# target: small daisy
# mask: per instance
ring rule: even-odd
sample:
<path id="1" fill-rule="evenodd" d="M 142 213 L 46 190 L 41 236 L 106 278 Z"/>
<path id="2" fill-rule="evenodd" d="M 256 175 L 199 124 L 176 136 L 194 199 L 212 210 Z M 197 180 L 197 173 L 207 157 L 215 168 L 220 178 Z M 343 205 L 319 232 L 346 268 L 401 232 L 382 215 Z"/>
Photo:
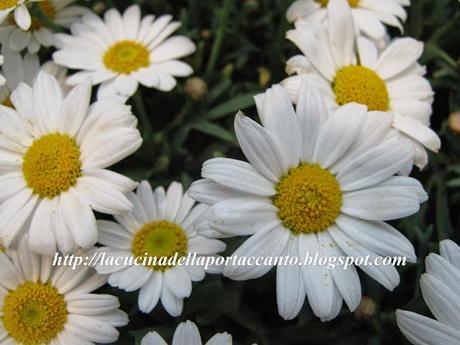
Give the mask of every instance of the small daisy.
<path id="1" fill-rule="evenodd" d="M 28 28 L 22 27 L 18 24 L 6 21 L 0 26 L 0 44 L 7 45 L 14 51 L 18 52 L 27 48 L 30 53 L 37 53 L 41 46 L 47 47 L 56 46 L 54 33 L 38 18 L 32 16 L 31 23 Z M 89 12 L 87 8 L 80 6 L 69 6 L 76 0 L 34 0 L 39 2 L 36 4 L 45 15 L 57 25 L 67 28 L 80 19 L 82 15 Z M 27 6 L 23 5 L 24 9 Z"/>
<path id="2" fill-rule="evenodd" d="M 4 22 L 11 14 L 13 12 L 12 18 L 18 27 L 24 30 L 28 30 L 32 23 L 32 19 L 29 12 L 27 7 L 27 3 L 43 1 L 41 0 L 0 0 L 0 24 Z"/>
<path id="3" fill-rule="evenodd" d="M 412 147 L 391 128 L 392 114 L 382 112 L 368 112 L 365 106 L 353 103 L 340 107 L 330 114 L 317 90 L 303 84 L 295 112 L 285 89 L 277 85 L 255 99 L 263 127 L 240 113 L 235 118 L 235 131 L 242 150 L 250 163 L 226 158 L 215 158 L 204 163 L 202 171 L 203 180 L 193 183 L 190 194 L 196 200 L 213 206 L 197 221 L 196 228 L 204 233 L 220 233 L 224 236 L 251 236 L 233 253 L 239 257 L 272 257 L 289 255 L 303 262 L 307 253 L 330 257 L 348 256 L 353 257 L 369 255 L 371 259 L 387 256 L 406 256 L 408 261 L 416 261 L 413 246 L 402 234 L 384 221 L 406 217 L 419 211 L 419 204 L 428 198 L 418 180 L 408 177 L 392 176 L 412 159 Z M 341 266 L 331 271 L 325 266 L 290 266 L 278 265 L 277 270 L 277 296 L 280 315 L 286 319 L 293 319 L 301 309 L 306 294 L 314 313 L 325 321 L 338 315 L 344 299 L 350 310 L 356 310 L 361 298 L 361 288 L 358 274 L 354 266 L 344 270 Z M 394 266 L 374 266 L 359 267 L 390 291 L 399 284 L 399 274 Z M 270 270 L 271 266 L 228 265 L 224 269 L 224 275 L 236 280 L 259 278 Z"/>
<path id="4" fill-rule="evenodd" d="M 58 345 L 106 343 L 112 343 L 118 339 L 119 333 L 115 327 L 125 326 L 128 322 L 128 316 L 119 309 L 120 304 L 118 298 L 114 296 L 90 293 L 105 284 L 107 278 L 96 273 L 93 269 L 81 266 L 74 269 L 65 266 L 57 267 L 52 266 L 52 257 L 41 257 L 31 252 L 25 237 L 20 243 L 17 250 L 9 250 L 9 256 L 0 253 L 0 345 Z"/>
<path id="5" fill-rule="evenodd" d="M 435 316 L 436 320 L 419 314 L 403 310 L 396 310 L 397 323 L 400 329 L 405 336 L 412 344 L 419 345 L 460 345 L 460 321 L 459 317 L 460 303 L 460 247 L 450 240 L 445 240 L 440 243 L 440 255 L 434 254 L 430 254 L 426 259 L 426 267 L 427 273 L 422 275 L 420 282 L 423 297 L 431 312 Z"/>
<path id="6" fill-rule="evenodd" d="M 185 36 L 169 36 L 180 26 L 180 22 L 171 22 L 172 18 L 169 14 L 156 18 L 152 15 L 148 15 L 142 18 L 139 6 L 133 5 L 126 10 L 122 16 L 115 8 L 107 11 L 103 20 L 96 15 L 91 13 L 84 16 L 82 22 L 74 24 L 71 29 L 72 35 L 61 34 L 57 35 L 60 43 L 60 50 L 54 53 L 53 58 L 57 63 L 73 69 L 82 70 L 69 77 L 68 82 L 73 85 L 90 76 L 94 85 L 101 84 L 99 91 L 100 96 L 109 95 L 117 93 L 128 96 L 133 95 L 137 89 L 139 84 L 164 91 L 170 91 L 175 87 L 176 83 L 175 77 L 184 77 L 189 75 L 193 72 L 191 67 L 178 59 L 195 52 L 195 44 Z"/>
<path id="7" fill-rule="evenodd" d="M 300 24 L 295 29 L 288 32 L 287 37 L 298 46 L 311 65 L 311 71 L 287 78 L 283 83 L 295 102 L 299 91 L 300 80 L 304 79 L 319 89 L 325 98 L 327 103 L 333 107 L 351 102 L 365 104 L 369 110 L 388 111 L 394 113 L 393 126 L 412 139 L 415 146 L 415 164 L 421 169 L 427 164 L 428 156 L 423 146 L 437 153 L 440 147 L 440 140 L 436 133 L 429 127 L 432 110 L 433 92 L 429 82 L 423 77 L 425 70 L 417 62 L 423 51 L 423 43 L 409 38 L 396 39 L 380 54 L 374 44 L 362 37 L 358 38 L 356 48 L 353 20 L 349 6 L 345 0 L 330 1 L 328 8 L 329 27 L 321 25 L 313 27 Z"/>
<path id="8" fill-rule="evenodd" d="M 366 35 L 377 43 L 384 42 L 387 32 L 384 24 L 398 28 L 401 32 L 403 31 L 402 22 L 406 21 L 407 15 L 403 6 L 410 6 L 410 0 L 348 0 L 356 27 L 355 28 L 358 32 Z M 326 8 L 330 0 L 296 0 L 289 8 L 287 12 L 287 18 L 289 22 L 302 21 L 311 25 L 325 22 L 328 17 Z"/>
<path id="9" fill-rule="evenodd" d="M 97 242 L 97 229 L 94 211 L 110 214 L 116 214 L 132 210 L 132 204 L 124 194 L 138 186 L 135 182 L 124 176 L 106 169 L 134 152 L 140 147 L 142 140 L 136 127 L 137 121 L 127 106 L 111 101 L 97 101 L 90 106 L 91 86 L 88 80 L 77 86 L 64 97 L 60 86 L 55 78 L 44 72 L 40 72 L 32 88 L 23 83 L 11 95 L 12 108 L 0 105 L 0 238 L 8 248 L 17 237 L 27 232 L 32 249 L 44 255 L 51 255 L 58 249 L 66 253 L 72 252 L 78 247 L 88 248 Z"/>
<path id="10" fill-rule="evenodd" d="M 192 321 L 187 321 L 180 324 L 177 328 L 174 334 L 172 341 L 172 345 L 202 345 L 201 336 L 197 327 Z M 218 333 L 206 342 L 205 345 L 232 345 L 232 338 L 230 334 L 226 333 Z M 167 345 L 163 338 L 156 332 L 150 332 L 144 336 L 141 342 L 141 345 Z"/>
<path id="11" fill-rule="evenodd" d="M 35 54 L 27 54 L 23 57 L 18 53 L 14 52 L 6 46 L 2 46 L 2 53 L 5 58 L 5 62 L 2 66 L 2 71 L 6 79 L 6 84 L 0 87 L 0 104 L 11 107 L 12 106 L 10 98 L 12 92 L 19 84 L 23 82 L 29 85 L 32 85 L 36 78 L 41 67 L 38 56 Z"/>
<path id="12" fill-rule="evenodd" d="M 214 256 L 225 249 L 225 244 L 218 240 L 206 238 L 194 230 L 194 221 L 209 207 L 204 205 L 198 205 L 194 207 L 194 202 L 187 194 L 183 194 L 183 186 L 179 183 L 175 182 L 170 185 L 166 192 L 163 187 L 158 187 L 153 192 L 149 183 L 145 181 L 140 184 L 137 193 L 128 193 L 128 199 L 135 205 L 132 212 L 116 216 L 117 223 L 102 220 L 98 221 L 99 231 L 99 242 L 106 247 L 101 250 L 113 256 L 119 256 L 127 258 L 147 257 L 160 259 L 161 258 L 184 257 L 195 252 L 197 256 Z M 140 289 L 138 302 L 141 312 L 150 313 L 160 300 L 167 312 L 173 316 L 177 316 L 181 314 L 183 306 L 183 299 L 191 294 L 192 286 L 192 281 L 202 281 L 205 276 L 204 267 L 197 265 L 188 265 L 166 266 L 158 262 L 144 265 L 120 266 L 100 264 L 95 268 L 102 274 L 110 274 L 109 281 L 111 285 L 127 291 L 133 291 Z"/>

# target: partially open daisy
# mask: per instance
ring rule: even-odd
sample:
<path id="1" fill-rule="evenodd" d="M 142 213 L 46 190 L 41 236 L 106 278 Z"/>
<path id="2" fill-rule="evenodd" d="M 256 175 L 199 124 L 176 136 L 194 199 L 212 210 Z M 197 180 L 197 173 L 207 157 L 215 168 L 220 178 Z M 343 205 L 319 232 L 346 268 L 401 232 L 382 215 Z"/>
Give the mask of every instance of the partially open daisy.
<path id="1" fill-rule="evenodd" d="M 27 7 L 27 3 L 38 2 L 44 0 L 0 0 L 0 24 L 4 22 L 11 15 L 11 20 L 16 23 L 17 26 L 23 30 L 28 30 L 32 24 L 32 19 L 30 15 L 29 11 Z"/>
<path id="2" fill-rule="evenodd" d="M 122 16 L 115 8 L 107 11 L 103 20 L 94 14 L 88 14 L 83 17 L 83 22 L 75 24 L 71 29 L 72 35 L 59 34 L 60 50 L 53 54 L 53 58 L 57 63 L 76 70 L 83 70 L 69 77 L 68 82 L 73 85 L 88 77 L 92 79 L 93 84 L 101 84 L 99 91 L 99 96 L 110 95 L 116 93 L 128 96 L 133 95 L 137 89 L 139 84 L 164 91 L 170 91 L 176 84 L 175 77 L 184 77 L 192 74 L 192 67 L 178 59 L 195 52 L 195 44 L 185 36 L 169 36 L 180 27 L 180 22 L 171 22 L 172 18 L 169 14 L 156 18 L 152 15 L 148 15 L 142 18 L 139 6 L 133 5 L 126 10 Z"/>
<path id="3" fill-rule="evenodd" d="M 387 31 L 384 24 L 397 28 L 401 31 L 403 30 L 402 23 L 406 20 L 407 16 L 403 6 L 410 6 L 410 0 L 347 0 L 350 6 L 354 21 L 356 25 L 355 29 L 360 33 L 365 35 L 372 39 L 377 43 L 384 42 Z M 291 22 L 302 21 L 311 25 L 326 22 L 328 17 L 326 8 L 330 0 L 296 0 L 289 8 L 287 12 L 287 19 Z"/>
<path id="4" fill-rule="evenodd" d="M 435 132 L 429 128 L 432 109 L 433 93 L 429 82 L 423 77 L 424 69 L 417 62 L 423 51 L 423 44 L 410 38 L 395 39 L 381 54 L 370 41 L 361 37 L 356 40 L 353 28 L 353 20 L 349 6 L 345 0 L 335 0 L 328 4 L 328 27 L 321 25 L 313 27 L 299 23 L 294 30 L 288 32 L 287 37 L 296 44 L 311 64 L 312 71 L 287 78 L 283 83 L 294 100 L 297 98 L 301 79 L 305 79 L 320 90 L 329 105 L 336 107 L 351 102 L 355 102 L 366 105 L 371 110 L 394 112 L 393 126 L 412 139 L 415 146 L 415 164 L 422 169 L 428 160 L 424 147 L 436 152 L 440 147 L 440 140 Z"/>
<path id="5" fill-rule="evenodd" d="M 459 316 L 460 304 L 460 247 L 451 240 L 445 240 L 440 243 L 440 255 L 434 254 L 430 254 L 426 259 L 426 273 L 422 275 L 420 282 L 423 297 L 426 303 L 436 320 L 413 312 L 402 310 L 396 310 L 397 323 L 402 332 L 411 343 L 417 345 L 442 345 L 449 344 L 456 345 L 460 344 Z"/>
<path id="6" fill-rule="evenodd" d="M 420 203 L 428 198 L 419 182 L 413 178 L 392 176 L 412 159 L 412 147 L 391 130 L 392 114 L 382 112 L 367 112 L 365 106 L 353 103 L 341 107 L 330 113 L 316 90 L 303 83 L 296 110 L 292 107 L 288 95 L 281 86 L 275 86 L 255 99 L 263 127 L 240 113 L 235 120 L 236 134 L 242 150 L 250 163 L 226 158 L 211 159 L 204 163 L 202 170 L 203 179 L 192 184 L 190 195 L 197 200 L 213 206 L 197 222 L 197 229 L 220 233 L 224 236 L 251 235 L 233 254 L 239 257 L 272 257 L 283 256 L 298 257 L 303 264 L 306 254 L 330 257 L 349 256 L 353 257 L 369 255 L 371 259 L 381 256 L 406 256 L 408 261 L 415 261 L 414 249 L 409 241 L 399 232 L 384 221 L 408 216 L 418 211 Z M 357 307 L 361 298 L 361 286 L 355 266 L 344 269 L 339 266 L 331 271 L 325 266 L 288 266 L 278 265 L 277 270 L 277 296 L 280 315 L 286 319 L 295 318 L 302 306 L 306 295 L 315 314 L 325 321 L 337 316 L 344 299 L 351 311 Z M 399 282 L 399 275 L 394 266 L 361 266 L 362 270 L 391 291 Z M 273 267 L 268 264 L 263 266 L 233 265 L 224 267 L 224 275 L 238 281 L 261 277 Z"/>
<path id="7" fill-rule="evenodd" d="M 21 234 L 28 232 L 32 249 L 40 253 L 52 255 L 58 249 L 66 253 L 72 252 L 78 247 L 88 248 L 97 242 L 97 227 L 93 210 L 104 213 L 115 214 L 132 210 L 132 204 L 124 195 L 138 185 L 129 178 L 106 169 L 134 152 L 140 147 L 142 140 L 136 127 L 137 121 L 127 106 L 114 101 L 97 101 L 90 106 L 91 86 L 89 81 L 80 84 L 63 97 L 61 88 L 55 78 L 41 71 L 33 88 L 21 83 L 11 96 L 12 108 L 0 105 L 0 238 L 7 248 Z"/>
<path id="8" fill-rule="evenodd" d="M 185 193 L 181 184 L 176 182 L 172 183 L 165 193 L 164 187 L 158 187 L 153 192 L 149 183 L 145 181 L 140 184 L 137 193 L 129 193 L 128 198 L 134 205 L 134 211 L 116 216 L 117 223 L 102 220 L 98 221 L 99 231 L 99 242 L 105 246 L 101 250 L 112 256 L 128 258 L 138 258 L 140 265 L 117 266 L 100 263 L 95 267 L 100 274 L 110 274 L 109 281 L 111 285 L 127 291 L 133 291 L 140 289 L 138 303 L 141 311 L 147 313 L 151 312 L 160 299 L 167 312 L 173 316 L 177 316 L 181 314 L 183 306 L 183 299 L 191 294 L 192 286 L 192 281 L 202 281 L 205 276 L 204 268 L 197 263 L 193 265 L 164 265 L 171 258 L 185 258 L 189 254 L 196 253 L 197 257 L 204 256 L 214 256 L 225 249 L 225 244 L 218 240 L 206 238 L 194 230 L 194 221 L 209 207 L 204 205 L 198 205 L 194 207 L 194 201 Z M 143 262 L 144 258 L 153 260 Z"/>
<path id="9" fill-rule="evenodd" d="M 128 316 L 119 309 L 120 304 L 118 298 L 114 296 L 93 294 L 92 292 L 105 284 L 107 278 L 98 274 L 92 269 L 82 266 L 73 269 L 65 266 L 57 267 L 52 266 L 52 257 L 41 257 L 31 252 L 25 237 L 20 243 L 18 249 L 9 251 L 9 256 L 0 253 L 0 345 L 47 345 L 112 343 L 118 339 L 119 333 L 115 327 L 121 327 L 128 323 Z"/>
<path id="10" fill-rule="evenodd" d="M 30 53 L 37 53 L 41 46 L 48 47 L 56 45 L 54 33 L 46 25 L 44 21 L 35 15 L 30 16 L 25 3 L 20 7 L 24 9 L 29 17 L 29 26 L 21 26 L 18 21 L 6 20 L 0 26 L 0 44 L 7 45 L 14 51 L 18 52 L 27 48 Z M 35 6 L 38 6 L 41 12 L 57 25 L 67 28 L 72 24 L 81 18 L 82 15 L 90 11 L 86 8 L 81 6 L 71 5 L 76 0 L 31 0 L 37 2 Z"/>
<path id="11" fill-rule="evenodd" d="M 180 324 L 177 328 L 174 334 L 171 345 L 202 345 L 201 336 L 199 331 L 197 327 L 192 321 L 187 321 Z M 226 333 L 219 333 L 214 336 L 205 343 L 205 345 L 232 345 L 232 339 L 231 335 L 225 332 Z M 148 332 L 143 338 L 140 345 L 167 345 L 163 338 L 156 332 Z"/>

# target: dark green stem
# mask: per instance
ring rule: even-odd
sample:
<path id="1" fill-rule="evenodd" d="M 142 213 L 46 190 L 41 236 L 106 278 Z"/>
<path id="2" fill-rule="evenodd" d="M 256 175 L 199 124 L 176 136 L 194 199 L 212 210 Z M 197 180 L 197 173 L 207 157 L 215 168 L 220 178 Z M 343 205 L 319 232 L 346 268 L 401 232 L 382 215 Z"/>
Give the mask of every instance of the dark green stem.
<path id="1" fill-rule="evenodd" d="M 138 89 L 137 91 L 132 98 L 133 103 L 137 113 L 139 119 L 140 119 L 143 129 L 143 135 L 144 139 L 152 134 L 153 130 L 151 123 L 146 111 L 140 90 Z"/>
<path id="2" fill-rule="evenodd" d="M 43 24 L 50 29 L 55 32 L 63 32 L 64 29 L 59 25 L 53 22 L 52 18 L 49 17 L 42 9 L 37 3 L 32 9 L 31 11 L 34 17 L 35 16 L 39 21 L 39 22 Z"/>
<path id="3" fill-rule="evenodd" d="M 215 38 L 211 52 L 210 58 L 207 66 L 206 73 L 208 75 L 214 70 L 220 53 L 227 28 L 228 24 L 228 20 L 230 15 L 231 10 L 232 0 L 225 0 L 222 8 L 219 13 L 218 18 L 219 25 L 216 34 Z"/>

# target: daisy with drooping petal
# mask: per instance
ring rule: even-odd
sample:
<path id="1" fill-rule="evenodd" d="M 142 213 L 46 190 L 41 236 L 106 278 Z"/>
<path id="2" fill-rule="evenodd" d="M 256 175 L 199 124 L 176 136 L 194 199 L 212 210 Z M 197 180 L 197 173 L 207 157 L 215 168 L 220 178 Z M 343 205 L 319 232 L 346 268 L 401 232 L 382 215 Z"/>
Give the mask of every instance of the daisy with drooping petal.
<path id="1" fill-rule="evenodd" d="M 99 231 L 99 243 L 105 246 L 101 250 L 112 256 L 128 258 L 156 258 L 157 262 L 152 261 L 139 265 L 114 266 L 99 263 L 96 268 L 100 274 L 110 274 L 109 281 L 111 285 L 127 291 L 133 291 L 140 289 L 138 302 L 140 310 L 145 313 L 150 313 L 160 300 L 167 312 L 173 316 L 177 316 L 181 314 L 183 306 L 183 299 L 191 294 L 192 286 L 192 281 L 202 281 L 205 276 L 205 269 L 197 263 L 193 265 L 182 265 L 170 266 L 161 264 L 161 259 L 166 260 L 175 256 L 181 258 L 193 253 L 199 256 L 214 256 L 225 249 L 225 244 L 219 240 L 206 238 L 194 230 L 194 221 L 209 207 L 205 205 L 194 206 L 195 202 L 185 193 L 181 184 L 176 182 L 172 183 L 165 193 L 164 187 L 158 187 L 153 192 L 149 183 L 145 181 L 140 184 L 137 193 L 129 193 L 128 198 L 134 205 L 132 212 L 115 216 L 118 223 L 103 220 L 98 221 Z"/>
<path id="2" fill-rule="evenodd" d="M 92 268 L 83 266 L 71 267 L 53 267 L 51 257 L 42 257 L 31 252 L 26 237 L 20 241 L 18 249 L 9 249 L 9 256 L 0 253 L 0 345 L 58 345 L 106 343 L 112 343 L 118 339 L 119 333 L 116 328 L 124 326 L 128 323 L 128 316 L 119 309 L 120 304 L 118 298 L 110 295 L 95 294 L 91 293 L 105 284 L 108 278 L 97 274 Z"/>
<path id="3" fill-rule="evenodd" d="M 410 6 L 410 0 L 348 0 L 356 27 L 357 32 L 366 35 L 377 43 L 382 43 L 385 39 L 387 32 L 385 24 L 397 28 L 402 32 L 403 31 L 402 22 L 406 21 L 407 15 L 403 6 Z M 326 8 L 330 0 L 296 0 L 289 8 L 286 15 L 289 22 L 302 21 L 309 25 L 322 23 L 326 21 L 328 17 Z"/>
<path id="4" fill-rule="evenodd" d="M 349 6 L 345 0 L 334 0 L 329 2 L 327 9 L 329 21 L 328 27 L 320 25 L 315 27 L 298 24 L 296 29 L 288 32 L 287 37 L 297 45 L 312 66 L 311 71 L 287 78 L 282 82 L 295 102 L 298 96 L 301 79 L 306 80 L 320 90 L 329 105 L 335 107 L 351 102 L 355 102 L 366 105 L 369 110 L 388 111 L 394 113 L 393 126 L 412 139 L 415 146 L 415 164 L 421 169 L 427 164 L 428 156 L 423 146 L 437 153 L 440 147 L 440 140 L 436 133 L 429 127 L 432 110 L 433 92 L 428 80 L 423 77 L 425 70 L 417 62 L 423 51 L 423 43 L 410 38 L 403 38 L 392 41 L 388 47 L 380 53 L 370 41 L 361 37 L 356 40 L 353 28 L 353 20 Z"/>
<path id="5" fill-rule="evenodd" d="M 192 321 L 187 321 L 180 324 L 177 328 L 174 334 L 171 345 L 202 345 L 201 336 L 199 331 L 197 327 Z M 232 345 L 232 339 L 231 335 L 225 332 L 226 333 L 219 333 L 214 336 L 205 343 L 205 345 Z M 140 345 L 167 345 L 163 338 L 156 332 L 148 332 L 143 338 Z"/>
<path id="6" fill-rule="evenodd" d="M 28 30 L 32 23 L 32 19 L 30 15 L 29 11 L 27 7 L 27 3 L 38 2 L 44 0 L 2 0 L 0 3 L 0 24 L 4 22 L 11 14 L 12 21 L 14 21 L 18 27 L 24 30 Z"/>
<path id="7" fill-rule="evenodd" d="M 68 82 L 73 85 L 88 77 L 92 79 L 93 84 L 102 84 L 99 88 L 99 96 L 118 94 L 129 96 L 133 95 L 137 89 L 139 84 L 164 91 L 170 91 L 176 86 L 176 77 L 184 77 L 190 75 L 193 71 L 189 65 L 178 59 L 195 52 L 195 44 L 185 36 L 178 35 L 170 37 L 173 32 L 180 26 L 180 22 L 171 22 L 172 18 L 169 14 L 155 18 L 152 14 L 141 18 L 140 6 L 132 5 L 122 15 L 115 9 L 111 9 L 105 13 L 104 20 L 91 13 L 84 16 L 82 22 L 74 24 L 71 29 L 72 35 L 59 34 L 60 50 L 54 53 L 53 57 L 56 63 L 60 64 L 73 69 L 82 70 L 69 77 Z"/>
<path id="8" fill-rule="evenodd" d="M 413 263 L 416 259 L 412 244 L 398 231 L 383 221 L 405 217 L 418 211 L 420 203 L 426 200 L 427 196 L 419 182 L 411 177 L 393 176 L 412 159 L 412 147 L 391 128 L 392 114 L 375 111 L 368 113 L 365 106 L 354 103 L 345 105 L 330 113 L 318 91 L 303 83 L 295 111 L 284 88 L 276 85 L 255 100 L 263 127 L 240 113 L 235 118 L 235 131 L 242 150 L 250 163 L 224 158 L 211 159 L 204 163 L 202 170 L 203 180 L 195 181 L 189 193 L 194 199 L 213 206 L 197 220 L 197 229 L 225 236 L 251 236 L 233 253 L 239 257 L 272 257 L 283 256 L 298 257 L 302 264 L 307 254 L 329 257 L 351 256 L 356 257 L 369 255 L 371 259 L 384 256 L 404 256 Z M 293 319 L 302 307 L 306 294 L 314 313 L 323 320 L 330 320 L 338 314 L 344 299 L 350 310 L 356 309 L 361 299 L 361 287 L 357 271 L 354 266 L 344 269 L 339 265 L 331 271 L 325 266 L 291 266 L 277 265 L 277 295 L 279 314 L 286 319 Z M 395 266 L 368 266 L 360 268 L 390 291 L 399 284 L 399 275 Z M 268 264 L 264 266 L 231 265 L 224 267 L 224 275 L 236 280 L 245 280 L 261 277 L 273 267 Z"/>
<path id="9" fill-rule="evenodd" d="M 22 234 L 29 233 L 30 246 L 34 251 L 46 255 L 52 255 L 58 249 L 66 253 L 72 252 L 79 247 L 88 248 L 97 242 L 97 229 L 94 211 L 111 214 L 130 211 L 133 206 L 124 194 L 138 186 L 135 181 L 106 169 L 136 151 L 143 141 L 136 127 L 137 122 L 129 107 L 114 101 L 97 101 L 90 106 L 91 86 L 88 80 L 75 87 L 64 97 L 60 86 L 55 78 L 44 72 L 40 72 L 32 88 L 23 83 L 11 95 L 12 108 L 0 105 L 0 238 L 7 248 Z"/>
<path id="10" fill-rule="evenodd" d="M 445 240 L 440 243 L 440 255 L 434 254 L 430 254 L 426 259 L 426 273 L 422 275 L 420 282 L 423 297 L 431 312 L 435 316 L 436 320 L 413 312 L 402 310 L 396 310 L 397 323 L 400 329 L 407 339 L 414 345 L 460 345 L 460 333 L 459 329 L 460 321 L 459 317 L 460 303 L 460 247 L 451 240 Z"/>
<path id="11" fill-rule="evenodd" d="M 32 15 L 29 26 L 25 28 L 16 23 L 6 20 L 0 27 L 0 44 L 7 45 L 14 51 L 19 52 L 27 48 L 30 53 L 37 53 L 41 46 L 47 47 L 56 46 L 54 33 L 46 25 L 42 19 Z M 35 0 L 41 12 L 57 25 L 67 28 L 80 19 L 82 15 L 90 11 L 86 8 L 81 6 L 71 5 L 76 0 Z"/>

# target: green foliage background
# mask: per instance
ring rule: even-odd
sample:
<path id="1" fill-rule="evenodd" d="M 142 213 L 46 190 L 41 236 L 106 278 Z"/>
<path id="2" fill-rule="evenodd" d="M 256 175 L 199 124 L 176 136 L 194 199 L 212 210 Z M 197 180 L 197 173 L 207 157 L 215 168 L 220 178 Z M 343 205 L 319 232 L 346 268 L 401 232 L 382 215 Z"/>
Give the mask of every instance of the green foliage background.
<path id="1" fill-rule="evenodd" d="M 204 281 L 194 284 L 192 296 L 185 300 L 184 314 L 174 320 L 158 305 L 151 314 L 141 314 L 137 307 L 137 292 L 130 293 L 110 288 L 102 289 L 120 297 L 122 307 L 130 316 L 130 324 L 121 331 L 121 337 L 117 344 L 139 344 L 142 337 L 147 331 L 156 330 L 170 343 L 176 325 L 188 319 L 197 323 L 204 339 L 209 339 L 214 333 L 227 331 L 233 335 L 234 344 L 284 345 L 361 344 L 376 345 L 407 344 L 395 325 L 394 310 L 400 307 L 430 315 L 419 292 L 419 277 L 424 271 L 424 258 L 428 252 L 437 251 L 439 241 L 448 237 L 459 243 L 460 165 L 460 139 L 446 126 L 449 113 L 460 110 L 460 75 L 459 70 L 460 8 L 458 0 L 412 0 L 412 5 L 408 10 L 409 15 L 404 34 L 425 41 L 426 48 L 421 62 L 428 66 L 428 76 L 436 92 L 432 125 L 442 138 L 443 146 L 439 155 L 430 155 L 430 165 L 422 172 L 414 171 L 413 175 L 422 181 L 430 197 L 419 213 L 395 225 L 409 238 L 416 248 L 420 262 L 401 268 L 401 284 L 391 293 L 364 274 L 360 274 L 363 288 L 363 295 L 371 297 L 376 305 L 376 311 L 369 319 L 359 319 L 345 308 L 333 322 L 321 323 L 312 313 L 307 303 L 297 318 L 286 323 L 277 313 L 274 271 L 260 279 L 243 282 L 234 282 L 219 276 L 208 275 Z M 190 37 L 197 44 L 197 52 L 186 60 L 193 66 L 196 76 L 202 78 L 208 86 L 208 91 L 200 100 L 194 100 L 186 94 L 184 79 L 173 92 L 165 93 L 143 88 L 137 96 L 130 101 L 139 121 L 145 143 L 136 154 L 115 168 L 137 180 L 147 179 L 154 185 L 166 185 L 174 179 L 188 185 L 200 176 L 201 164 L 207 159 L 218 156 L 242 158 L 233 130 L 233 117 L 240 108 L 247 114 L 256 115 L 252 96 L 271 84 L 281 81 L 285 77 L 284 66 L 287 59 L 298 51 L 283 37 L 291 25 L 285 21 L 285 12 L 291 0 L 141 0 L 135 1 L 117 0 L 83 1 L 80 3 L 101 9 L 101 4 L 123 10 L 132 3 L 140 4 L 144 13 L 162 14 L 169 13 L 182 22 L 181 33 Z M 227 240 L 230 254 L 244 239 Z M 263 84 L 267 71 L 271 74 L 268 84 Z M 391 30 L 392 36 L 398 36 L 399 32 Z"/>

